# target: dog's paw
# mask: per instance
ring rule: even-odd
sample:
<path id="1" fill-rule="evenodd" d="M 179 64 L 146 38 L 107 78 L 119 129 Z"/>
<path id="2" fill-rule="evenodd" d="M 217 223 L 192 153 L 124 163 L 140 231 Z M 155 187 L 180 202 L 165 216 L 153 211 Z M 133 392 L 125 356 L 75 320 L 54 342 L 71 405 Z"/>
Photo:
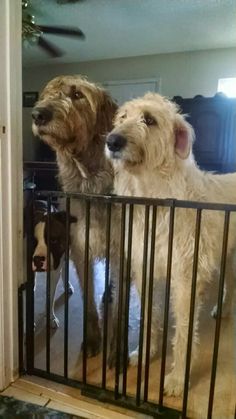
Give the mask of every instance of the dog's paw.
<path id="1" fill-rule="evenodd" d="M 115 367 L 116 365 L 117 359 L 116 355 L 116 351 L 110 351 L 110 352 L 108 356 L 107 365 L 108 363 L 108 368 L 111 369 Z"/>
<path id="2" fill-rule="evenodd" d="M 212 318 L 216 318 L 217 314 L 217 305 L 215 305 L 211 311 L 211 314 Z"/>
<path id="3" fill-rule="evenodd" d="M 139 355 L 139 350 L 138 346 L 135 350 L 130 353 L 129 360 L 129 365 L 133 366 L 137 366 L 138 365 Z M 149 362 L 151 362 L 156 355 L 157 353 L 156 346 L 155 348 L 151 347 L 149 355 Z M 146 364 L 146 352 L 144 349 L 142 357 L 142 365 L 145 366 Z"/>
<path id="4" fill-rule="evenodd" d="M 70 282 L 68 285 L 68 294 L 71 295 L 74 293 L 74 288 Z"/>
<path id="5" fill-rule="evenodd" d="M 60 325 L 59 319 L 55 316 L 54 316 L 50 318 L 50 326 L 52 329 L 56 329 L 59 328 L 59 323 Z"/>
<path id="6" fill-rule="evenodd" d="M 211 317 L 213 317 L 213 319 L 216 319 L 217 315 L 217 308 L 218 308 L 216 304 L 211 311 Z"/>
<path id="7" fill-rule="evenodd" d="M 223 306 L 222 309 L 221 318 L 225 318 L 230 317 L 231 313 L 231 311 L 229 307 Z M 217 315 L 218 307 L 219 306 L 215 305 L 212 310 L 211 312 L 211 316 L 215 319 L 217 318 Z"/>
<path id="8" fill-rule="evenodd" d="M 107 363 L 109 369 L 115 368 L 117 364 L 117 358 L 119 355 L 119 372 L 120 374 L 123 370 L 124 366 L 124 353 L 125 352 L 121 351 L 117 354 L 116 350 L 112 350 L 114 349 L 110 350 Z M 129 357 L 127 360 L 127 367 L 129 364 Z"/>
<path id="9" fill-rule="evenodd" d="M 87 337 L 86 353 L 88 358 L 93 357 L 94 357 L 100 353 L 101 349 L 101 334 L 99 329 L 99 332 L 94 332 L 94 334 L 88 334 Z M 81 351 L 85 350 L 84 349 L 84 343 L 82 343 L 81 347 Z"/>
<path id="10" fill-rule="evenodd" d="M 122 349 L 121 351 L 117 353 L 115 341 L 112 341 L 111 346 L 110 344 L 110 349 L 107 362 L 109 370 L 115 367 L 116 367 L 117 361 L 117 357 L 120 357 L 120 371 L 122 371 L 123 365 L 123 353 Z"/>
<path id="11" fill-rule="evenodd" d="M 90 358 L 97 356 L 100 353 L 101 349 L 101 345 L 99 345 L 97 341 L 93 341 L 89 340 L 91 341 L 87 341 L 86 350 L 87 357 Z M 81 346 L 81 352 L 85 351 L 84 350 L 84 343 L 82 343 Z"/>
<path id="12" fill-rule="evenodd" d="M 182 396 L 184 387 L 184 381 L 183 374 L 178 373 L 174 371 L 170 372 L 165 378 L 164 393 L 168 396 L 173 396 L 178 397 Z"/>

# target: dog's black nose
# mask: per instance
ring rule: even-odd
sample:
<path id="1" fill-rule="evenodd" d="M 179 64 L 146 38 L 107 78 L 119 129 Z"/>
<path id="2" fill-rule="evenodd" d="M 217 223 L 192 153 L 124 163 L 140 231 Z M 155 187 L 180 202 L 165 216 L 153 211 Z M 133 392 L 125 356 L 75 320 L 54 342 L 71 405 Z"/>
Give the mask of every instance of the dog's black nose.
<path id="1" fill-rule="evenodd" d="M 113 133 L 115 134 L 110 134 L 107 138 L 106 143 L 109 150 L 115 152 L 115 151 L 119 151 L 125 146 L 127 142 L 126 138 L 119 134 L 117 134 Z"/>
<path id="2" fill-rule="evenodd" d="M 45 257 L 43 256 L 34 256 L 33 258 L 33 262 L 37 269 L 41 269 L 42 267 L 43 262 L 45 261 Z"/>
<path id="3" fill-rule="evenodd" d="M 39 125 L 44 125 L 48 123 L 52 118 L 53 113 L 52 112 L 51 110 L 45 107 L 37 107 L 33 109 L 32 113 L 32 117 L 34 121 L 35 124 L 41 126 Z"/>

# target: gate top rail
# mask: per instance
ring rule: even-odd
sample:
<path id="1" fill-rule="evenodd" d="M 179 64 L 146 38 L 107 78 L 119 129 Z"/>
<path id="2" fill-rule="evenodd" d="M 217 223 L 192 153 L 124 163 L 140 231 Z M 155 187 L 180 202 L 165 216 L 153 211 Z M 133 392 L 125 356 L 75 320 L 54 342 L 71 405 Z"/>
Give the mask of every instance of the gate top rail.
<path id="1" fill-rule="evenodd" d="M 37 197 L 65 198 L 70 198 L 88 201 L 98 201 L 104 203 L 116 203 L 125 204 L 146 205 L 150 206 L 173 207 L 178 208 L 199 209 L 206 210 L 223 211 L 236 212 L 236 204 L 222 203 L 195 201 L 181 200 L 170 198 L 163 199 L 159 198 L 136 197 L 115 195 L 109 195 L 81 193 L 67 193 L 60 191 L 50 191 L 47 190 L 43 191 L 38 191 L 34 192 L 34 196 Z"/>

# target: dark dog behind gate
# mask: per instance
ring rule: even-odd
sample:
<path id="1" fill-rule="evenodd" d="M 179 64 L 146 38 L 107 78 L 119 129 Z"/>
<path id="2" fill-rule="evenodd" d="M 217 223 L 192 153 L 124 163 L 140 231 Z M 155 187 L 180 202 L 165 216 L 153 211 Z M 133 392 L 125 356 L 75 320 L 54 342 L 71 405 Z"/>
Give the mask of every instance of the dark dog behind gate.
<path id="1" fill-rule="evenodd" d="M 53 329 L 59 327 L 59 321 L 54 312 L 55 294 L 58 282 L 61 276 L 65 287 L 65 262 L 66 240 L 66 211 L 58 211 L 54 205 L 51 205 L 50 222 L 49 254 L 50 266 L 47 265 L 48 256 L 48 206 L 46 201 L 40 200 L 35 200 L 33 203 L 33 226 L 34 238 L 32 262 L 32 269 L 35 273 L 40 272 L 47 272 L 48 268 L 50 271 L 50 324 Z M 68 291 L 69 295 L 73 294 L 74 290 L 70 282 L 68 283 Z M 70 215 L 69 222 L 73 223 L 77 222 L 77 218 Z"/>

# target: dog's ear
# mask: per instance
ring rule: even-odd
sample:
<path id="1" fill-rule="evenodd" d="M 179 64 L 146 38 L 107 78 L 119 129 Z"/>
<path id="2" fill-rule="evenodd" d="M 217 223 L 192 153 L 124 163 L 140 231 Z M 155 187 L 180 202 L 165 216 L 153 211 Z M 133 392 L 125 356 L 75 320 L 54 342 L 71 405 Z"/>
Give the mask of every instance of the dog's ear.
<path id="1" fill-rule="evenodd" d="M 58 221 L 63 224 L 66 224 L 66 212 L 64 211 L 60 211 L 53 213 L 53 217 Z M 73 216 L 74 215 L 69 215 L 69 222 L 72 223 L 76 223 L 77 221 L 77 217 Z"/>
<path id="2" fill-rule="evenodd" d="M 109 94 L 109 93 L 104 90 L 101 90 L 101 94 L 100 111 L 99 110 L 97 121 L 99 125 L 99 132 L 104 132 L 104 134 L 108 133 L 112 128 L 112 124 L 113 118 L 118 107 L 118 106 L 114 101 Z"/>
<path id="3" fill-rule="evenodd" d="M 194 139 L 194 133 L 193 129 L 190 124 L 186 121 L 182 115 L 176 113 L 174 130 L 175 134 L 175 151 L 178 156 L 182 159 L 187 159 L 189 155 L 192 148 L 192 144 Z"/>

